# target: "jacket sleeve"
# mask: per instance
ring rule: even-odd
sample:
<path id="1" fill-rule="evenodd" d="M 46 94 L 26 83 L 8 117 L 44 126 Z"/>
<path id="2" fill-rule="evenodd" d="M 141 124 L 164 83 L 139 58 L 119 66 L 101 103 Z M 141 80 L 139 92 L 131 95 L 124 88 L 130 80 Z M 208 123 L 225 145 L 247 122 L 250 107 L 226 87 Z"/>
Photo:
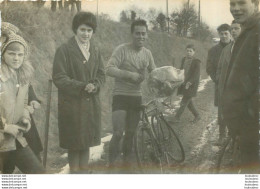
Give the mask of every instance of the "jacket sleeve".
<path id="1" fill-rule="evenodd" d="M 120 46 L 116 48 L 108 62 L 106 69 L 106 74 L 109 76 L 122 79 L 128 80 L 132 76 L 132 72 L 126 70 L 122 70 L 119 68 L 122 63 L 124 59 L 124 55 L 123 48 Z"/>
<path id="2" fill-rule="evenodd" d="M 181 70 L 185 69 L 184 68 L 184 65 L 185 57 L 183 57 L 181 61 L 180 71 Z"/>
<path id="3" fill-rule="evenodd" d="M 149 73 L 153 71 L 156 67 L 155 62 L 154 64 L 154 59 L 152 55 L 151 51 L 149 51 L 149 64 L 147 68 L 147 69 Z"/>
<path id="4" fill-rule="evenodd" d="M 193 65 L 191 70 L 190 71 L 191 75 L 190 76 L 187 80 L 186 83 L 189 82 L 192 84 L 193 84 L 199 80 L 200 76 L 200 60 L 196 59 L 195 59 L 193 63 L 192 63 Z"/>
<path id="5" fill-rule="evenodd" d="M 79 81 L 76 80 L 69 77 L 68 72 L 69 70 L 66 56 L 65 47 L 63 46 L 58 49 L 57 50 L 54 58 L 53 69 L 53 81 L 56 86 L 59 90 L 61 90 L 69 95 L 76 96 L 80 96 L 84 89 L 87 84 L 87 83 Z"/>
<path id="6" fill-rule="evenodd" d="M 213 58 L 214 54 L 213 49 L 210 49 L 208 52 L 207 62 L 206 67 L 206 71 L 209 76 L 210 76 L 214 83 L 216 80 L 216 74 L 214 70 L 214 65 Z"/>
<path id="7" fill-rule="evenodd" d="M 103 58 L 99 50 L 98 53 L 98 60 L 99 64 L 97 72 L 97 75 L 93 82 L 94 84 L 97 88 L 97 90 L 99 90 L 101 86 L 105 81 L 105 70 L 103 60 Z"/>
<path id="8" fill-rule="evenodd" d="M 223 62 L 224 64 L 224 53 L 223 52 L 225 51 L 222 51 L 218 64 L 216 74 L 216 78 L 215 76 L 216 80 L 216 83 L 218 83 L 221 73 Z"/>

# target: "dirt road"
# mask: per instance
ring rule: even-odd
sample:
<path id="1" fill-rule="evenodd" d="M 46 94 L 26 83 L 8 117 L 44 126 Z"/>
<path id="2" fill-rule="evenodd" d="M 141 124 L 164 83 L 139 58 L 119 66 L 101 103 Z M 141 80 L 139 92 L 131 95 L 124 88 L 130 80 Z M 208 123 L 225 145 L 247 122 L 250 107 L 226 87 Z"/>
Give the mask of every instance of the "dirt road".
<path id="1" fill-rule="evenodd" d="M 183 144 L 185 152 L 186 157 L 184 162 L 179 165 L 171 170 L 171 173 L 180 173 L 178 174 L 187 173 L 193 174 L 196 173 L 213 173 L 213 169 L 216 164 L 217 159 L 216 155 L 220 148 L 216 145 L 218 137 L 218 128 L 216 123 L 217 113 L 217 109 L 213 106 L 214 92 L 214 84 L 208 79 L 201 81 L 200 91 L 194 101 L 197 108 L 201 115 L 201 120 L 195 124 L 192 124 L 191 122 L 193 118 L 192 114 L 187 110 L 185 110 L 180 123 L 171 126 L 175 129 Z M 111 138 L 111 134 L 107 134 L 102 140 L 102 144 L 101 145 L 91 149 L 90 161 L 91 167 L 91 173 L 103 174 L 109 172 L 106 168 L 107 161 L 108 145 Z M 51 173 L 61 173 L 59 174 L 69 173 L 69 168 L 67 162 L 67 154 L 64 154 L 51 163 L 48 171 Z M 132 173 L 141 173 L 137 170 L 132 170 Z M 115 171 L 111 173 L 122 173 Z M 179 104 L 179 101 L 175 102 Z"/>

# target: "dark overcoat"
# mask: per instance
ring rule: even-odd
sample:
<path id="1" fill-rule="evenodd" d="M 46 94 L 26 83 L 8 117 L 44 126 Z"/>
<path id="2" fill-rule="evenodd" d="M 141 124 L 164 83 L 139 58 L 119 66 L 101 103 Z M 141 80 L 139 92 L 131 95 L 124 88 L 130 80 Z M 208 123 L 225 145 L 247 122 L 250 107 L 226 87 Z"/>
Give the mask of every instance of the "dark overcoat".
<path id="1" fill-rule="evenodd" d="M 60 145 L 62 148 L 76 150 L 83 150 L 93 146 L 99 145 L 101 141 L 101 106 L 99 96 L 99 89 L 101 86 L 105 81 L 105 72 L 102 57 L 98 48 L 94 45 L 92 41 L 90 43 L 90 57 L 88 61 L 84 57 L 76 41 L 75 37 L 74 37 L 57 49 L 54 60 L 53 69 L 53 81 L 58 89 L 58 120 Z M 88 83 L 93 83 L 98 89 L 95 93 L 89 93 L 84 90 Z"/>
<path id="2" fill-rule="evenodd" d="M 191 97 L 195 97 L 197 95 L 198 85 L 199 87 L 200 75 L 200 65 L 201 61 L 199 59 L 195 58 L 193 58 L 191 65 L 187 73 L 183 83 L 178 89 L 178 93 L 176 94 L 180 95 L 178 94 L 185 96 Z M 185 56 L 182 60 L 181 67 L 180 69 L 184 69 Z M 185 89 L 185 86 L 189 81 L 192 85 L 187 89 Z"/>
<path id="3" fill-rule="evenodd" d="M 234 45 L 232 53 L 231 58 L 225 79 L 223 92 L 221 96 L 221 104 L 223 108 L 224 119 L 228 120 L 234 118 L 242 118 L 248 120 L 254 120 L 258 123 L 258 90 L 259 68 L 259 41 L 260 15 L 256 14 L 243 25 L 243 30 Z"/>
<path id="4" fill-rule="evenodd" d="M 215 90 L 214 105 L 217 106 L 218 106 L 218 82 L 216 76 L 216 74 L 220 57 L 223 49 L 227 44 L 226 44 L 219 42 L 220 43 L 216 45 L 211 48 L 208 52 L 207 62 L 206 67 L 206 71 L 211 78 L 212 80 L 215 84 Z"/>

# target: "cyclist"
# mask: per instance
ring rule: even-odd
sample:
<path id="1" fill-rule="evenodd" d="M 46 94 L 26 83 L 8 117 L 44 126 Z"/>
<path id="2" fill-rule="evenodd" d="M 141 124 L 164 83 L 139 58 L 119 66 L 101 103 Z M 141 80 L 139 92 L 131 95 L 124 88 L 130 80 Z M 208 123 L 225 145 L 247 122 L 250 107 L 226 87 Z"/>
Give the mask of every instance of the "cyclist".
<path id="1" fill-rule="evenodd" d="M 142 102 L 141 84 L 144 79 L 145 71 L 151 72 L 155 67 L 154 60 L 151 51 L 144 47 L 144 44 L 147 38 L 147 32 L 148 28 L 145 20 L 135 20 L 131 26 L 131 32 L 132 42 L 120 45 L 115 49 L 107 65 L 107 75 L 115 78 L 115 83 L 113 92 L 112 113 L 113 135 L 109 145 L 109 167 L 113 167 L 116 159 L 119 153 L 119 145 L 125 129 L 125 134 L 123 144 L 123 157 L 124 165 L 130 164 L 130 155 L 132 151 L 133 139 L 134 134 L 140 118 L 140 106 Z"/>

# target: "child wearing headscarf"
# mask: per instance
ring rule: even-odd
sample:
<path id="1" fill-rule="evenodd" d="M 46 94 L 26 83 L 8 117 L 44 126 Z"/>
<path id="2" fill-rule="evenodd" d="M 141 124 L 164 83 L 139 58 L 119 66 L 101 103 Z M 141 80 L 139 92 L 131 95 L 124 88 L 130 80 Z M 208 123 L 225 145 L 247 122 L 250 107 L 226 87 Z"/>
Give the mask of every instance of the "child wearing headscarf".
<path id="1" fill-rule="evenodd" d="M 28 145 L 23 135 L 25 133 L 29 131 L 31 127 L 30 110 L 29 106 L 27 105 L 28 101 L 28 91 L 33 72 L 33 68 L 27 59 L 29 52 L 27 44 L 23 38 L 11 30 L 10 31 L 2 33 L 1 59 L 0 78 L 0 84 L 1 88 L 0 93 L 0 113 L 1 117 L 0 128 L 0 171 L 3 172 L 3 166 L 8 159 L 13 158 L 15 165 L 19 168 L 22 173 L 31 174 L 44 173 L 44 169 L 39 161 Z"/>

